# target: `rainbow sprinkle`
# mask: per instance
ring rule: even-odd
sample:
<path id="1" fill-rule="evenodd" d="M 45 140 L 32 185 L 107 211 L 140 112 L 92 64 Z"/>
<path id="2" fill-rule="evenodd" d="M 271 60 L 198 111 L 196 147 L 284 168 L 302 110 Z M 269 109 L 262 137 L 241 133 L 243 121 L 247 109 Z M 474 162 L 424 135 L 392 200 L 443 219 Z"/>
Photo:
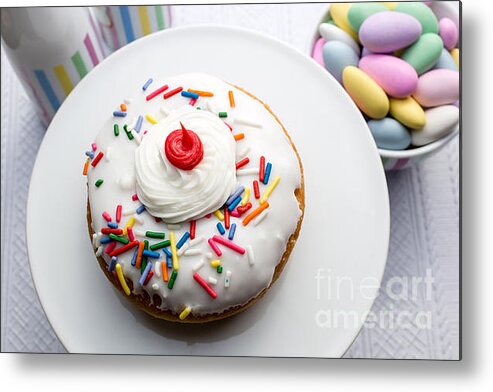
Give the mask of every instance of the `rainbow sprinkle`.
<path id="1" fill-rule="evenodd" d="M 237 225 L 235 224 L 237 223 L 233 223 L 230 228 L 228 235 L 228 239 L 231 240 L 235 239 L 234 238 L 235 233 Z"/>
<path id="2" fill-rule="evenodd" d="M 226 204 L 228 206 L 239 197 L 241 196 L 241 195 L 244 191 L 245 187 L 242 185 L 240 185 L 231 196 L 227 199 Z M 241 201 L 241 198 L 240 199 Z"/>
<path id="3" fill-rule="evenodd" d="M 172 256 L 173 270 L 176 271 L 179 269 L 179 265 L 177 253 L 175 238 L 175 234 L 172 230 L 169 235 L 170 237 L 170 242 L 171 252 Z"/>
<path id="4" fill-rule="evenodd" d="M 190 237 L 190 233 L 189 232 L 185 232 L 176 245 L 177 250 L 178 249 L 182 248 L 182 247 L 185 243 Z"/>
<path id="5" fill-rule="evenodd" d="M 248 187 L 246 187 L 242 198 L 240 204 L 242 205 L 240 206 L 244 206 L 248 203 L 250 196 L 250 188 Z"/>
<path id="6" fill-rule="evenodd" d="M 150 122 L 152 124 L 157 124 L 157 120 L 151 115 L 150 114 L 146 114 L 145 119 L 146 117 L 146 120 Z"/>
<path id="7" fill-rule="evenodd" d="M 244 254 L 246 252 L 245 249 L 239 246 L 231 241 L 219 236 L 215 235 L 212 237 L 213 241 L 225 246 L 236 252 L 240 254 Z"/>
<path id="8" fill-rule="evenodd" d="M 82 174 L 85 176 L 87 175 L 88 171 L 89 164 L 90 160 L 90 158 L 88 158 L 85 163 L 84 165 Z"/>
<path id="9" fill-rule="evenodd" d="M 214 213 L 214 214 L 220 221 L 224 221 L 224 217 L 223 213 L 219 210 L 216 210 Z"/>
<path id="10" fill-rule="evenodd" d="M 201 287 L 214 299 L 217 298 L 217 294 L 207 283 L 196 271 L 193 275 L 194 280 L 198 282 Z"/>
<path id="11" fill-rule="evenodd" d="M 142 274 L 139 280 L 139 284 L 142 286 L 144 286 L 144 284 L 150 271 L 151 271 L 152 265 L 153 264 L 149 262 L 146 266 L 143 273 Z"/>
<path id="12" fill-rule="evenodd" d="M 228 96 L 231 109 L 232 108 L 236 107 L 235 106 L 235 102 L 234 95 L 232 90 L 229 90 L 228 92 Z"/>
<path id="13" fill-rule="evenodd" d="M 163 85 L 163 86 L 154 91 L 148 95 L 146 97 L 146 101 L 148 101 L 152 99 L 168 89 L 168 85 Z"/>
<path id="14" fill-rule="evenodd" d="M 186 91 L 195 93 L 202 97 L 212 97 L 215 95 L 211 92 L 198 90 L 190 89 L 190 88 Z"/>
<path id="15" fill-rule="evenodd" d="M 272 165 L 269 161 L 266 166 L 265 171 L 263 182 L 265 185 L 268 184 L 270 175 L 271 173 Z"/>
<path id="16" fill-rule="evenodd" d="M 137 133 L 140 133 L 142 126 L 143 120 L 143 116 L 141 115 L 139 115 L 135 126 L 134 129 Z"/>
<path id="17" fill-rule="evenodd" d="M 165 234 L 166 233 L 162 232 L 146 231 L 145 236 L 150 238 L 159 239 L 163 239 L 165 238 Z"/>
<path id="18" fill-rule="evenodd" d="M 199 97 L 200 96 L 196 93 L 187 91 L 181 91 L 181 96 L 188 98 L 194 99 L 198 99 Z"/>
<path id="19" fill-rule="evenodd" d="M 181 320 L 183 320 L 187 318 L 191 311 L 191 307 L 190 306 L 186 306 L 182 312 L 180 313 L 179 318 Z"/>
<path id="20" fill-rule="evenodd" d="M 119 281 L 126 295 L 129 296 L 131 293 L 129 288 L 127 284 L 123 275 L 122 268 L 120 264 L 118 262 L 116 265 L 116 270 Z"/>
<path id="21" fill-rule="evenodd" d="M 144 91 L 148 90 L 147 89 L 153 81 L 152 77 L 151 79 L 150 77 L 144 84 L 142 87 L 142 90 Z"/>
<path id="22" fill-rule="evenodd" d="M 155 251 L 153 250 L 158 250 L 170 246 L 171 243 L 170 240 L 167 240 L 160 242 L 150 245 L 150 250 Z"/>
<path id="23" fill-rule="evenodd" d="M 218 222 L 216 226 L 218 230 L 221 235 L 225 234 L 225 230 L 221 222 Z"/>
<path id="24" fill-rule="evenodd" d="M 280 181 L 280 176 L 277 176 L 272 183 L 266 190 L 262 196 L 259 201 L 261 204 L 265 202 L 269 197 Z"/>
<path id="25" fill-rule="evenodd" d="M 175 281 L 177 277 L 177 271 L 175 270 L 173 270 L 167 286 L 169 288 L 167 289 L 172 289 L 174 285 Z"/>
<path id="26" fill-rule="evenodd" d="M 100 151 L 96 157 L 95 157 L 91 163 L 91 166 L 96 167 L 96 165 L 100 162 L 104 155 L 104 153 Z"/>
<path id="27" fill-rule="evenodd" d="M 171 90 L 163 95 L 163 98 L 166 99 L 167 99 L 179 93 L 183 90 L 183 87 L 178 87 L 172 90 Z"/>

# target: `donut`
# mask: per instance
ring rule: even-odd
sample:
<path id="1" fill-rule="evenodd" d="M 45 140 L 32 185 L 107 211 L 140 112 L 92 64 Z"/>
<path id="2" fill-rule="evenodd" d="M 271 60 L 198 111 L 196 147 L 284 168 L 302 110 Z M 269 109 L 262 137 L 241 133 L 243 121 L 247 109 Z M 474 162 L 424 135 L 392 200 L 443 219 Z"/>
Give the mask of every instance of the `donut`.
<path id="1" fill-rule="evenodd" d="M 145 81 L 143 86 L 135 86 L 135 95 L 118 103 L 101 128 L 86 154 L 83 172 L 87 179 L 87 216 L 88 230 L 97 261 L 105 275 L 118 291 L 137 307 L 158 319 L 186 323 L 202 323 L 226 318 L 250 307 L 265 294 L 280 275 L 298 238 L 303 218 L 305 202 L 303 169 L 299 155 L 286 130 L 270 108 L 249 92 L 211 75 L 192 73 Z"/>

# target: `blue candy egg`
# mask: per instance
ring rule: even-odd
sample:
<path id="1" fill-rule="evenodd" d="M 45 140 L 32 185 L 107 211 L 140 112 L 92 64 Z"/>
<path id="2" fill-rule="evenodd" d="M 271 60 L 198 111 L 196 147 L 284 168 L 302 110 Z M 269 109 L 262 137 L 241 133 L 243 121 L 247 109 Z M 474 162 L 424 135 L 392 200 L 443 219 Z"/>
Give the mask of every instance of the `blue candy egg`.
<path id="1" fill-rule="evenodd" d="M 368 121 L 368 125 L 378 147 L 378 148 L 390 150 L 405 150 L 411 143 L 411 136 L 408 130 L 401 124 L 397 121 L 391 118 L 386 118 L 379 120 L 372 120 Z"/>
<path id="2" fill-rule="evenodd" d="M 325 67 L 338 82 L 342 84 L 342 71 L 348 66 L 352 65 L 357 67 L 359 61 L 359 57 L 355 51 L 348 45 L 339 41 L 329 41 L 323 45 L 323 58 Z"/>
<path id="3" fill-rule="evenodd" d="M 458 68 L 451 54 L 444 48 L 439 59 L 437 64 L 435 65 L 434 69 L 448 69 L 456 71 L 458 71 Z"/>

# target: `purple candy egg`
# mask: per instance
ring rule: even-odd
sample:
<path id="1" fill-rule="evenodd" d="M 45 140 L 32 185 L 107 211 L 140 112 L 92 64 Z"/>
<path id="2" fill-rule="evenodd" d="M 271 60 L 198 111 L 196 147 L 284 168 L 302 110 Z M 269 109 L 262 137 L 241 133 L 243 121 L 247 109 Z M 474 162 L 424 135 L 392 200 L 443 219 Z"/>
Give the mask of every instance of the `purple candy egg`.
<path id="1" fill-rule="evenodd" d="M 359 36 L 361 44 L 373 53 L 389 53 L 406 47 L 414 43 L 420 36 L 422 32 L 422 27 L 420 23 L 417 19 L 410 15 L 394 11 L 387 11 L 374 14 L 367 18 L 363 23 L 359 31 Z"/>
<path id="2" fill-rule="evenodd" d="M 403 98 L 412 94 L 416 89 L 418 82 L 418 76 L 414 68 L 406 62 L 394 56 L 377 54 L 371 54 L 361 59 L 359 63 L 359 68 L 367 74 L 389 95 L 396 98 Z"/>

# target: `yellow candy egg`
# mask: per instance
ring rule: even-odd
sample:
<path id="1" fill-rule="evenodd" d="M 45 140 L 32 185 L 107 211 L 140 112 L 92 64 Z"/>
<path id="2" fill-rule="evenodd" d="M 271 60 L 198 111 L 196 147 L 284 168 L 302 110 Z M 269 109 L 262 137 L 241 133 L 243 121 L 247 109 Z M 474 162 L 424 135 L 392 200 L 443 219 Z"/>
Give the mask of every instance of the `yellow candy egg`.
<path id="1" fill-rule="evenodd" d="M 348 66 L 343 71 L 343 84 L 346 90 L 361 111 L 370 117 L 376 119 L 381 119 L 385 117 L 389 110 L 389 99 L 381 87 L 369 76 L 358 68 L 353 66 Z"/>
<path id="2" fill-rule="evenodd" d="M 426 118 L 425 113 L 422 107 L 411 97 L 409 97 L 402 99 L 390 98 L 390 114 L 403 125 L 413 129 L 418 129 L 424 127 L 426 123 Z"/>
<path id="3" fill-rule="evenodd" d="M 398 4 L 398 2 L 382 2 L 383 6 L 384 5 L 391 10 L 394 10 Z"/>
<path id="4" fill-rule="evenodd" d="M 351 26 L 348 21 L 347 15 L 349 10 L 353 3 L 333 3 L 330 8 L 330 13 L 335 24 L 341 29 L 350 35 L 355 41 L 359 42 L 359 38 L 357 33 Z"/>
<path id="5" fill-rule="evenodd" d="M 460 68 L 460 52 L 458 48 L 453 48 L 450 53 L 458 68 L 459 66 Z"/>

